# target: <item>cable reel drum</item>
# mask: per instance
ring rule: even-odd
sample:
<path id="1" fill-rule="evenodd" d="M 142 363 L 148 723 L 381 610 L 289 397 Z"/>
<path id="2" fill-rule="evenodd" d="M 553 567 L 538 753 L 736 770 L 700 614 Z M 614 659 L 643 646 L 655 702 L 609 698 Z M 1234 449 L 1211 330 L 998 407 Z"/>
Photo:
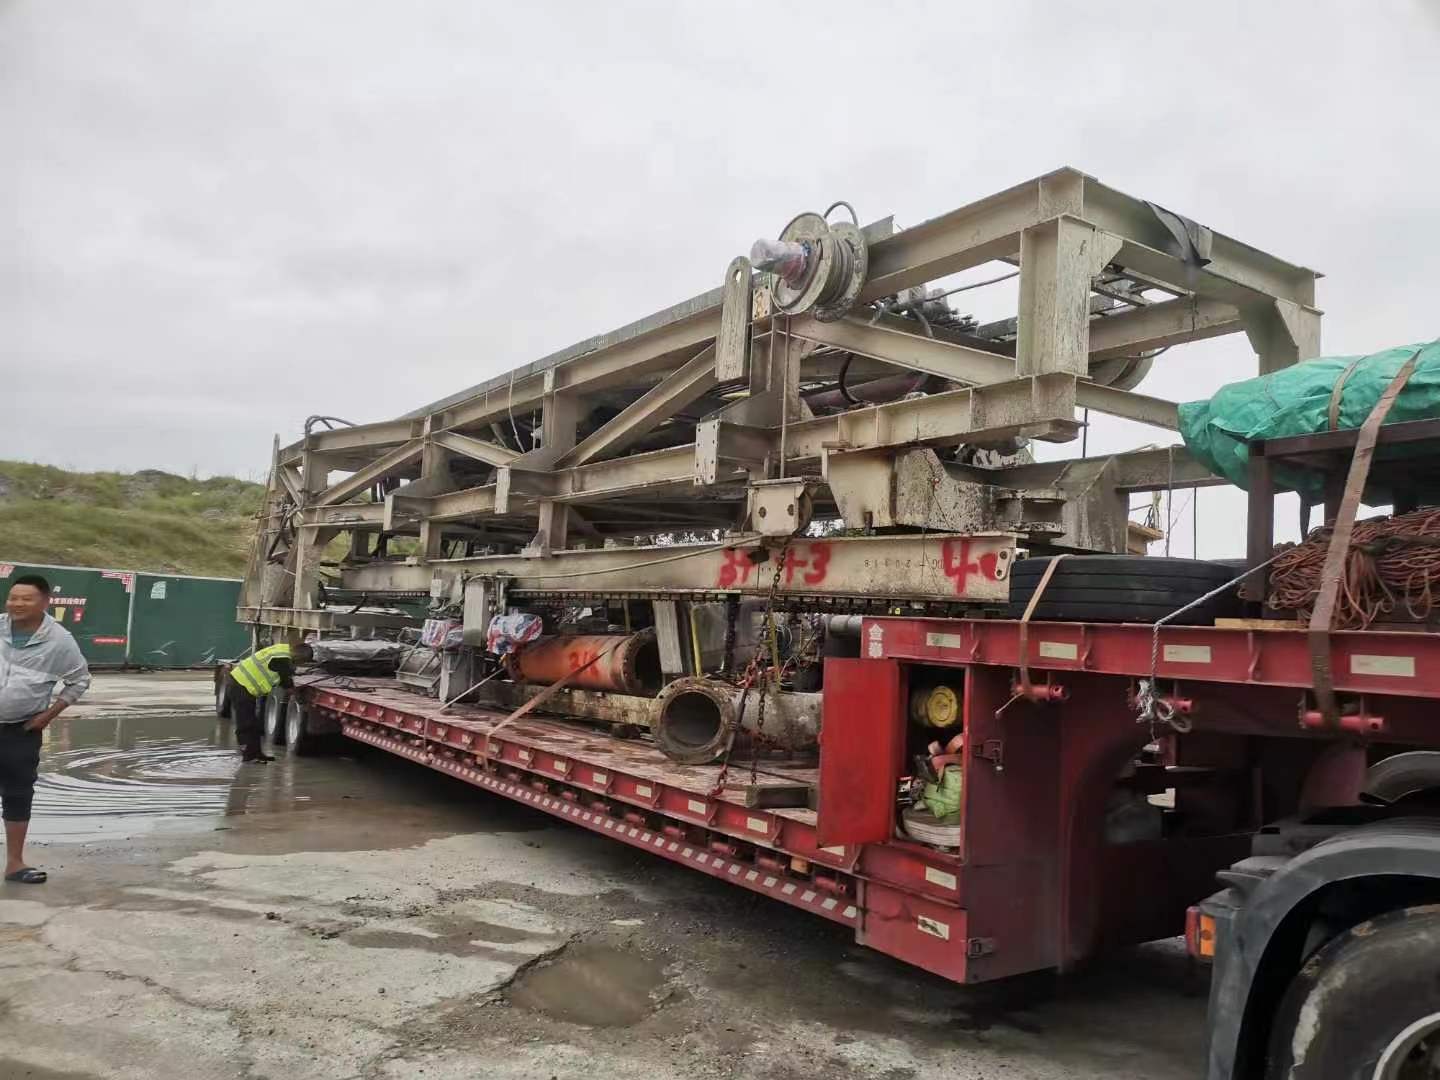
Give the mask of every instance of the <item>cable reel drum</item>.
<path id="1" fill-rule="evenodd" d="M 842 205 L 854 213 L 848 204 L 836 202 L 823 215 L 807 211 L 796 216 L 782 230 L 777 241 L 758 239 L 751 249 L 751 264 L 768 274 L 773 310 L 788 315 L 811 313 L 818 321 L 831 322 L 841 318 L 855 305 L 868 273 L 868 244 L 856 221 L 830 223 L 826 216 Z"/>

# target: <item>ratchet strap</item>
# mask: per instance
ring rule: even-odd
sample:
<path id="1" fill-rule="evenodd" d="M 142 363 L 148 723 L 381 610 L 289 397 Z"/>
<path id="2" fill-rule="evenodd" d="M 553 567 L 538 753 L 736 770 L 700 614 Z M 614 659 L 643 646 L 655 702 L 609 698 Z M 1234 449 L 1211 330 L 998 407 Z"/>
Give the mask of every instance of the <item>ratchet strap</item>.
<path id="1" fill-rule="evenodd" d="M 575 668 L 559 680 L 542 689 L 540 693 L 517 708 L 485 733 L 481 756 L 487 766 L 490 760 L 489 749 L 490 738 L 513 722 L 523 718 L 572 682 L 574 678 L 595 664 L 618 647 L 624 639 L 622 638 L 596 654 L 587 661 Z"/>
<path id="2" fill-rule="evenodd" d="M 1347 478 L 1323 565 L 1320 586 L 1307 630 L 1315 700 L 1325 728 L 1338 729 L 1340 714 L 1334 688 L 1330 641 L 1334 613 L 1345 571 L 1355 519 L 1369 474 L 1380 429 L 1393 404 L 1413 373 L 1421 350 L 1417 349 L 1398 370 L 1359 429 Z M 1332 398 L 1332 417 L 1338 412 L 1338 387 Z"/>
<path id="3" fill-rule="evenodd" d="M 1060 554 L 1051 557 L 1034 592 L 1031 597 L 1020 620 L 1019 631 L 1019 677 L 1020 691 L 1023 696 L 1030 697 L 1032 684 L 1028 666 L 1028 632 L 1029 622 L 1056 570 L 1067 554 Z"/>

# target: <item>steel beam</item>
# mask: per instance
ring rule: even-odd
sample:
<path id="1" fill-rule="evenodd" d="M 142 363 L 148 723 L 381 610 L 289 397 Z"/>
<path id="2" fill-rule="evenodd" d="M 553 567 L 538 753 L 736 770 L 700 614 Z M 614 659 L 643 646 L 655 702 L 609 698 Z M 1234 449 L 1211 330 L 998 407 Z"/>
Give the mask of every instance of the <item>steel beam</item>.
<path id="1" fill-rule="evenodd" d="M 1145 351 L 1237 332 L 1245 329 L 1240 313 L 1233 305 L 1194 297 L 1183 297 L 1156 303 L 1136 312 L 1091 319 L 1089 329 L 1090 356 L 1092 362 L 1136 354 Z"/>
<path id="2" fill-rule="evenodd" d="M 1240 308 L 1270 305 L 1274 299 L 1246 278 L 1228 276 L 1223 265 L 1218 267 L 1213 263 L 1202 266 L 1194 266 L 1183 262 L 1175 255 L 1126 239 L 1122 241 L 1113 261 L 1119 266 L 1147 274 L 1179 280 L 1201 298 L 1218 300 Z M 1296 305 L 1312 311 L 1307 305 Z"/>
<path id="3" fill-rule="evenodd" d="M 1173 431 L 1178 431 L 1178 405 L 1168 400 L 1089 382 L 1080 382 L 1076 390 L 1076 406 L 1110 415 L 1124 418 Z"/>
<path id="4" fill-rule="evenodd" d="M 1302 306 L 1314 306 L 1317 272 L 1287 262 L 1213 230 L 1207 230 L 1210 238 L 1207 271 L 1255 294 L 1263 294 L 1292 301 Z M 1158 251 L 1167 252 L 1174 248 L 1175 242 L 1150 204 L 1109 187 L 1088 176 L 1084 180 L 1083 205 L 1080 215 L 1098 227 Z M 1166 267 L 1154 270 L 1155 276 L 1171 281 L 1184 282 L 1181 259 L 1172 254 Z"/>
<path id="5" fill-rule="evenodd" d="M 485 391 L 480 397 L 449 407 L 440 414 L 440 427 L 445 429 L 464 428 L 505 416 L 515 409 L 531 409 L 545 398 L 547 377 L 553 381 L 554 391 L 569 394 L 586 393 L 605 388 L 643 383 L 648 377 L 680 366 L 693 356 L 695 349 L 712 342 L 719 330 L 720 314 L 718 308 L 659 328 L 552 368 L 514 379 L 513 383 Z"/>
<path id="6" fill-rule="evenodd" d="M 430 436 L 430 441 L 449 451 L 470 459 L 494 466 L 508 465 L 521 455 L 517 452 L 493 442 L 476 438 L 450 431 L 441 431 Z"/>
<path id="7" fill-rule="evenodd" d="M 299 460 L 302 452 L 307 449 L 320 453 L 339 453 L 382 449 L 405 443 L 421 434 L 421 423 L 418 419 L 402 418 L 394 420 L 358 425 L 313 433 L 308 437 L 281 449 L 280 460 L 291 465 Z"/>
<path id="8" fill-rule="evenodd" d="M 827 324 L 805 319 L 796 322 L 795 334 L 813 341 L 886 360 L 903 367 L 963 383 L 992 384 L 1015 379 L 1015 364 L 1010 358 L 898 329 L 890 319 L 872 326 L 860 320 L 850 319 Z M 1075 388 L 1075 405 L 1176 431 L 1176 405 L 1166 400 L 1081 381 Z"/>
<path id="9" fill-rule="evenodd" d="M 1084 376 L 1089 369 L 1089 299 L 1093 281 L 1120 248 L 1121 240 L 1075 217 L 1065 215 L 1026 230 L 1022 236 L 1015 372 L 1020 375 L 1041 375 L 1056 371 Z"/>
<path id="10" fill-rule="evenodd" d="M 918 324 L 891 316 L 872 323 L 865 319 L 852 317 L 828 323 L 806 317 L 794 320 L 790 330 L 794 336 L 819 344 L 836 348 L 968 385 L 1000 382 L 1015 378 L 1015 361 L 1009 357 L 954 343 L 922 336 L 911 331 Z"/>
<path id="11" fill-rule="evenodd" d="M 1015 489 L 1063 488 L 1088 485 L 1104 466 L 1111 469 L 1106 478 L 1115 490 L 1136 492 L 1221 485 L 1227 482 L 1211 473 L 1182 446 L 1176 446 L 1097 456 L 1076 460 L 1038 463 L 993 469 L 950 464 L 945 467 L 954 475 L 967 480 Z"/>
<path id="12" fill-rule="evenodd" d="M 419 461 L 424 452 L 424 440 L 417 438 L 391 450 L 367 466 L 353 473 L 345 479 L 322 492 L 311 503 L 316 506 L 326 506 L 344 502 L 365 491 L 378 481 L 399 471 Z"/>
<path id="13" fill-rule="evenodd" d="M 307 608 L 242 606 L 237 608 L 237 621 L 244 624 L 254 624 L 303 630 L 329 630 L 339 626 L 356 626 L 382 628 L 398 628 L 415 625 L 417 620 L 409 616 L 384 613 L 351 611 L 347 609 L 336 611 Z"/>
<path id="14" fill-rule="evenodd" d="M 1260 374 L 1266 374 L 1320 354 L 1320 312 L 1281 300 L 1274 301 L 1251 308 L 1245 312 L 1245 329 L 1259 359 Z"/>
<path id="15" fill-rule="evenodd" d="M 365 591 L 429 589 L 432 577 L 504 576 L 508 593 L 631 594 L 715 593 L 760 596 L 769 594 L 775 554 L 755 540 L 731 543 L 566 551 L 544 556 L 497 556 L 432 562 L 428 565 L 378 564 L 341 571 L 345 587 Z M 784 598 L 909 600 L 933 602 L 1001 602 L 1008 596 L 1008 571 L 1016 546 L 1011 536 L 960 536 L 933 533 L 922 535 L 795 540 L 788 545 L 777 593 Z"/>
<path id="16" fill-rule="evenodd" d="M 964 442 L 983 443 L 1019 436 L 1065 442 L 1075 437 L 1081 426 L 1074 421 L 1076 382 L 1071 376 L 1055 374 L 957 390 L 873 406 L 789 425 L 786 454 L 789 460 L 818 460 L 825 450 L 858 450 L 885 446 L 954 445 Z"/>
<path id="17" fill-rule="evenodd" d="M 300 472 L 292 466 L 276 464 L 275 469 L 276 476 L 293 503 L 297 506 L 303 505 L 305 501 L 302 490 L 302 478 Z"/>
<path id="18" fill-rule="evenodd" d="M 357 528 L 378 529 L 383 526 L 385 507 L 383 503 L 348 503 L 330 506 L 312 507 L 302 511 L 302 528 Z"/>
<path id="19" fill-rule="evenodd" d="M 1084 175 L 1072 169 L 1061 169 L 899 232 L 870 246 L 868 279 L 859 297 L 862 303 L 998 259 L 1018 254 L 1022 231 L 1064 213 L 1078 214 L 1082 212 Z"/>
<path id="20" fill-rule="evenodd" d="M 557 463 L 561 466 L 582 465 L 599 457 L 621 451 L 718 385 L 715 373 L 715 346 L 708 346 L 578 444 Z"/>

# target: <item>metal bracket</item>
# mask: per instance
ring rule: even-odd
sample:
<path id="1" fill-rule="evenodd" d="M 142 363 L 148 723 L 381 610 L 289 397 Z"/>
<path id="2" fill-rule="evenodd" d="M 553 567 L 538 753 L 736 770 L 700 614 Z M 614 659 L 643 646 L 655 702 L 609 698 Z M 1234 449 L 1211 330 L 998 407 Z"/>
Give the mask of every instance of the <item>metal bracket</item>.
<path id="1" fill-rule="evenodd" d="M 810 482 L 803 478 L 753 482 L 748 493 L 748 514 L 752 530 L 768 537 L 793 536 L 808 527 L 811 518 L 812 500 L 809 492 Z"/>
<path id="2" fill-rule="evenodd" d="M 990 739 L 985 741 L 972 752 L 974 757 L 988 762 L 994 767 L 996 772 L 1003 772 L 1004 766 L 1003 739 Z"/>
<path id="3" fill-rule="evenodd" d="M 997 950 L 997 944 L 995 938 L 970 938 L 965 940 L 965 954 L 967 958 L 973 959 L 994 954 Z"/>

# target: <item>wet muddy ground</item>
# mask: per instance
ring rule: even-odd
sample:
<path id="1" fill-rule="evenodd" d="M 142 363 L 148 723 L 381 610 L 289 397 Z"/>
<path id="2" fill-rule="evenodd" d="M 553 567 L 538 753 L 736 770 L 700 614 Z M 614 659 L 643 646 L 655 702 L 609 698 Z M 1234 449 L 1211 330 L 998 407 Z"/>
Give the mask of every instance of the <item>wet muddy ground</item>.
<path id="1" fill-rule="evenodd" d="M 1127 952 L 1040 995 L 1033 985 L 962 989 L 857 946 L 838 928 L 363 747 L 350 756 L 239 766 L 229 725 L 210 715 L 210 683 L 193 677 L 101 676 L 86 703 L 66 714 L 47 736 L 30 854 L 53 875 L 47 886 L 0 885 L 0 1080 L 184 1079 L 189 1080 L 457 1080 L 475 1078 L 884 1078 L 1195 1078 L 1200 1075 L 1205 986 L 1173 941 Z"/>

